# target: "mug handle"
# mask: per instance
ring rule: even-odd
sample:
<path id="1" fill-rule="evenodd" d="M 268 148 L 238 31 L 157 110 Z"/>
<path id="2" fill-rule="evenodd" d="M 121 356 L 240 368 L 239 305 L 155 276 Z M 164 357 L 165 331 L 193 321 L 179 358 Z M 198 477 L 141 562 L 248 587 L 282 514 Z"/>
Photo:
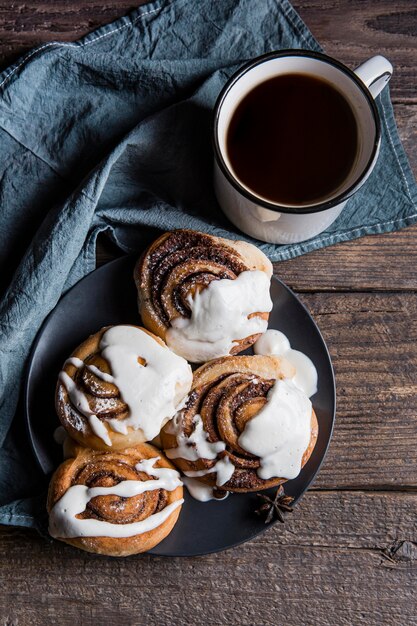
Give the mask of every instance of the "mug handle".
<path id="1" fill-rule="evenodd" d="M 378 55 L 371 58 L 354 70 L 356 75 L 358 76 L 367 87 L 374 99 L 376 98 L 391 78 L 393 70 L 392 64 L 384 57 L 380 55 Z"/>

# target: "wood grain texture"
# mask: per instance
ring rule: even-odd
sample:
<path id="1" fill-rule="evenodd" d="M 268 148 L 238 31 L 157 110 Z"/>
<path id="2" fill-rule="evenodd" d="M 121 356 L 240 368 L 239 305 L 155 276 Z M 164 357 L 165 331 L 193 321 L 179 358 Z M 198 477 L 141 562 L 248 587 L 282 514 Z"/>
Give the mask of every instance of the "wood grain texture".
<path id="1" fill-rule="evenodd" d="M 111 625 L 160 626 L 164 624 L 266 626 L 350 626 L 360 624 L 371 626 L 411 626 L 416 624 L 415 582 L 417 561 L 416 494 L 400 493 L 308 493 L 284 526 L 276 525 L 253 541 L 219 555 L 182 559 L 169 559 L 138 556 L 125 561 L 87 555 L 57 542 L 48 544 L 36 536 L 9 530 L 2 531 L 0 546 L 0 559 L 4 585 L 0 600 L 0 614 L 5 624 L 38 626 L 104 623 Z M 35 596 L 32 581 L 36 581 Z"/>
<path id="2" fill-rule="evenodd" d="M 0 23 L 1 27 L 0 52 L 0 63 L 4 67 L 16 60 L 16 58 L 34 47 L 50 41 L 69 41 L 78 39 L 99 27 L 124 15 L 141 4 L 146 4 L 141 0 L 117 0 L 117 2 L 106 0 L 99 2 L 95 0 L 74 1 L 68 0 L 43 0 L 27 2 L 10 2 L 0 0 Z"/>
<path id="3" fill-rule="evenodd" d="M 0 528 L 0 624 L 18 626 L 94 624 L 149 626 L 196 625 L 291 626 L 416 626 L 417 538 L 417 433 L 416 407 L 417 385 L 417 261 L 416 226 L 396 233 L 370 237 L 338 245 L 275 266 L 279 276 L 298 291 L 316 319 L 330 348 L 337 376 L 338 412 L 333 442 L 317 481 L 287 520 L 249 543 L 219 555 L 185 559 L 167 559 L 142 556 L 125 560 L 94 557 L 56 542 L 48 543 L 28 531 Z M 379 52 L 389 57 L 395 67 L 391 88 L 399 131 L 414 171 L 417 172 L 416 5 L 410 0 L 372 0 L 295 0 L 294 4 L 326 51 L 353 67 Z M 4 67 L 33 46 L 55 40 L 73 40 L 119 17 L 142 2 L 138 0 L 45 0 L 13 2 L 0 0 L 0 64 Z M 112 245 L 100 246 L 99 261 L 108 260 L 118 254 Z"/>
<path id="4" fill-rule="evenodd" d="M 394 101 L 417 103 L 416 87 L 417 83 L 417 73 L 415 61 L 417 50 L 416 16 L 417 10 L 411 0 L 401 0 L 393 5 L 392 0 L 383 0 L 368 2 L 361 0 L 333 0 L 325 3 L 320 0 L 300 0 L 293 3 L 327 53 L 335 56 L 354 68 L 371 55 L 379 52 L 387 55 L 394 64 L 395 72 L 392 81 L 392 92 Z M 113 21 L 144 2 L 128 0 L 109 1 L 85 0 L 42 0 L 10 3 L 5 0 L 0 0 L 0 20 L 2 36 L 0 40 L 0 62 L 3 67 L 15 60 L 17 56 L 41 43 L 77 39 L 103 24 Z"/>
<path id="5" fill-rule="evenodd" d="M 368 236 L 355 240 L 331 246 L 288 261 L 274 263 L 275 274 L 296 291 L 308 292 L 327 291 L 414 291 L 417 287 L 417 248 L 416 243 L 417 225 L 393 233 Z"/>
<path id="6" fill-rule="evenodd" d="M 303 294 L 302 299 L 308 307 L 319 326 L 328 345 L 335 369 L 337 388 L 337 420 L 328 456 L 315 485 L 321 488 L 387 488 L 417 487 L 417 422 L 416 418 L 417 370 L 417 294 L 317 293 Z"/>
<path id="7" fill-rule="evenodd" d="M 390 86 L 394 102 L 417 102 L 417 72 L 415 60 L 417 53 L 417 10 L 414 2 L 405 0 L 394 3 L 390 0 L 382 0 L 371 2 L 360 0 L 332 0 L 328 2 L 317 0 L 296 0 L 293 4 L 327 53 L 337 58 L 353 68 L 359 65 L 372 55 L 379 53 L 388 57 L 394 65 L 394 73 Z"/>

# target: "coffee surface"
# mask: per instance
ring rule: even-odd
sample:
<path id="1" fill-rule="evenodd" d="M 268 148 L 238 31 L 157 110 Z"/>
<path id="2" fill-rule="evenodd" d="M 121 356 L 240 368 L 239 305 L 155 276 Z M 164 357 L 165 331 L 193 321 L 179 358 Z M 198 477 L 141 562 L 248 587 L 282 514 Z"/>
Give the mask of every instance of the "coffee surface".
<path id="1" fill-rule="evenodd" d="M 228 157 L 236 177 L 254 193 L 274 203 L 285 205 L 304 205 L 324 200 L 337 190 L 350 173 L 358 151 L 358 134 L 357 125 L 352 109 L 342 94 L 326 81 L 303 74 L 285 74 L 267 80 L 256 87 L 244 97 L 233 114 L 226 137 Z"/>

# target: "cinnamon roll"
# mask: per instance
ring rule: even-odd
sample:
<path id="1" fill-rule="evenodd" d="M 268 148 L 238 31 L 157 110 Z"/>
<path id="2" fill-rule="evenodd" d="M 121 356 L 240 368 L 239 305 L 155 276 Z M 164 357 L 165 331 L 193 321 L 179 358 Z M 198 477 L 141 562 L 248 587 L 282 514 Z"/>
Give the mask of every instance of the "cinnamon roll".
<path id="1" fill-rule="evenodd" d="M 138 291 L 139 307 L 144 326 L 165 340 L 171 349 L 191 362 L 200 363 L 225 355 L 236 354 L 251 346 L 265 330 L 272 305 L 269 293 L 272 270 L 271 263 L 263 253 L 253 245 L 240 241 L 233 241 L 190 230 L 177 230 L 163 235 L 150 246 L 139 260 L 134 271 L 134 277 Z"/>
<path id="2" fill-rule="evenodd" d="M 182 484 L 178 473 L 160 451 L 147 443 L 122 452 L 93 451 L 82 447 L 75 448 L 75 456 L 62 463 L 52 477 L 49 489 L 47 507 L 49 515 L 49 532 L 51 536 L 86 551 L 112 556 L 125 556 L 149 550 L 159 543 L 170 533 L 178 518 L 183 501 Z"/>
<path id="3" fill-rule="evenodd" d="M 192 381 L 192 373 L 189 364 L 181 357 L 170 351 L 161 339 L 144 329 L 134 326 L 122 325 L 103 328 L 80 345 L 65 363 L 59 377 L 56 392 L 56 408 L 60 421 L 71 437 L 83 445 L 95 449 L 123 449 L 152 439 L 158 435 L 162 426 L 175 414 L 180 403 L 189 391 Z"/>
<path id="4" fill-rule="evenodd" d="M 291 380 L 295 373 L 294 368 L 279 356 L 245 356 L 223 357 L 200 367 L 195 373 L 192 388 L 186 405 L 161 431 L 161 441 L 166 455 L 187 477 L 200 480 L 223 491 L 242 492 L 256 491 L 278 485 L 297 476 L 313 451 L 318 435 L 318 422 L 309 398 Z"/>

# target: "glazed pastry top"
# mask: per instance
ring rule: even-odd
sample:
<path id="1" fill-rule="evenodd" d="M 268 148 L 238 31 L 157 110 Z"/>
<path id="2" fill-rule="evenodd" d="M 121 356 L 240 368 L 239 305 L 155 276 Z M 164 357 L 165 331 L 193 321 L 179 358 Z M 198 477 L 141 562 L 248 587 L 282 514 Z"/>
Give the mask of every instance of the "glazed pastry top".
<path id="1" fill-rule="evenodd" d="M 179 230 L 163 235 L 153 243 L 139 261 L 135 270 L 135 279 L 139 296 L 140 312 L 145 326 L 163 338 L 172 349 L 192 362 L 203 362 L 225 355 L 240 352 L 254 342 L 258 336 L 266 330 L 268 315 L 272 307 L 269 291 L 272 265 L 265 255 L 253 245 L 240 241 L 233 241 L 188 230 Z"/>
<path id="2" fill-rule="evenodd" d="M 123 522 L 123 512 L 118 515 L 118 511 L 133 509 L 129 511 L 130 517 L 141 516 L 142 502 L 135 505 L 134 499 L 143 494 L 163 489 L 167 491 L 173 491 L 182 485 L 177 471 L 165 467 L 159 468 L 154 465 L 160 459 L 157 457 L 152 459 L 145 459 L 138 462 L 133 471 L 119 464 L 116 471 L 127 473 L 128 478 L 110 486 L 96 486 L 90 487 L 83 483 L 83 474 L 89 475 L 85 468 L 77 480 L 51 508 L 49 520 L 49 533 L 54 537 L 64 538 L 85 537 L 101 537 L 126 538 L 142 534 L 158 527 L 183 503 L 183 499 L 178 499 L 159 510 L 154 511 L 147 517 L 138 521 L 131 521 Z M 88 508 L 94 502 L 91 517 L 80 517 Z M 101 475 L 106 469 L 106 459 L 101 469 Z M 112 496 L 113 506 L 105 502 Z M 115 506 L 115 501 L 123 504 L 123 506 Z M 147 480 L 139 479 L 145 473 Z M 126 504 L 127 499 L 131 500 L 132 505 Z"/>
<path id="3" fill-rule="evenodd" d="M 173 319 L 166 335 L 167 345 L 177 353 L 182 355 L 192 362 L 203 362 L 229 354 L 240 339 L 266 332 L 268 321 L 252 313 L 257 312 L 271 312 L 272 304 L 269 292 L 270 280 L 264 271 L 256 270 L 241 272 L 235 279 L 222 279 L 210 282 L 204 290 L 196 292 L 193 298 L 189 298 L 190 317 L 178 317 Z"/>
<path id="4" fill-rule="evenodd" d="M 297 476 L 313 450 L 317 436 L 317 420 L 308 396 L 291 381 L 296 371 L 291 365 L 279 356 L 247 356 L 225 357 L 207 363 L 195 372 L 193 386 L 186 405 L 162 431 L 162 441 L 166 454 L 183 472 L 187 478 L 198 479 L 225 490 L 236 491 L 250 491 L 265 488 Z"/>
<path id="5" fill-rule="evenodd" d="M 68 359 L 59 377 L 57 403 L 64 408 L 68 422 L 77 430 L 82 430 L 86 420 L 96 436 L 103 440 L 108 447 L 112 444 L 109 430 L 126 436 L 129 428 L 142 431 L 144 440 L 150 440 L 159 434 L 161 427 L 175 414 L 179 403 L 191 386 L 192 374 L 189 364 L 181 357 L 170 351 L 160 339 L 137 327 L 120 325 L 105 329 L 99 336 L 93 336 L 74 352 L 78 355 Z M 69 403 L 64 401 L 67 395 Z"/>

